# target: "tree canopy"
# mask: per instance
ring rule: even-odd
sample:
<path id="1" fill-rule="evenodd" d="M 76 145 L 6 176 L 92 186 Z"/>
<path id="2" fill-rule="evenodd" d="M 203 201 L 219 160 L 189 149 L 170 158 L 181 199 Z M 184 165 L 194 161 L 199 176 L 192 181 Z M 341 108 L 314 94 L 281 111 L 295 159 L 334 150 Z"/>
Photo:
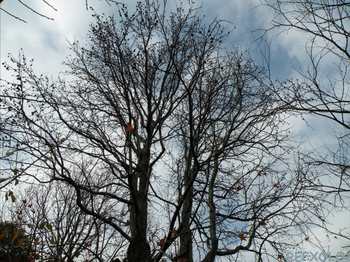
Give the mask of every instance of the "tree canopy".
<path id="1" fill-rule="evenodd" d="M 167 1 L 162 2 L 147 0 L 137 4 L 135 13 L 129 14 L 125 5 L 119 5 L 120 22 L 116 23 L 116 18 L 95 14 L 96 22 L 91 25 L 86 45 L 76 42 L 71 43 L 72 54 L 65 62 L 68 68 L 66 74 L 53 81 L 49 76 L 35 74 L 32 62 L 27 60 L 23 52 L 4 66 L 15 74 L 15 80 L 5 85 L 1 101 L 3 116 L 0 124 L 4 153 L 1 159 L 7 163 L 3 172 L 7 176 L 1 185 L 4 189 L 13 181 L 26 179 L 27 183 L 47 184 L 69 188 L 67 193 L 76 207 L 106 231 L 116 233 L 120 241 L 103 249 L 110 259 L 126 259 L 130 262 L 155 261 L 213 261 L 217 259 L 240 260 L 249 253 L 255 256 L 257 262 L 272 258 L 283 259 L 283 254 L 298 242 L 308 241 L 311 227 L 316 226 L 326 229 L 325 220 L 329 209 L 334 205 L 324 187 L 324 174 L 316 172 L 303 165 L 302 156 L 290 135 L 287 122 L 289 115 L 295 111 L 294 105 L 300 101 L 300 97 L 288 96 L 288 103 L 280 97 L 285 88 L 272 82 L 264 68 L 256 64 L 247 52 L 226 46 L 225 41 L 230 32 L 226 27 L 231 25 L 217 18 L 207 25 L 198 15 L 193 4 L 186 10 L 181 4 L 175 11 L 168 10 Z"/>

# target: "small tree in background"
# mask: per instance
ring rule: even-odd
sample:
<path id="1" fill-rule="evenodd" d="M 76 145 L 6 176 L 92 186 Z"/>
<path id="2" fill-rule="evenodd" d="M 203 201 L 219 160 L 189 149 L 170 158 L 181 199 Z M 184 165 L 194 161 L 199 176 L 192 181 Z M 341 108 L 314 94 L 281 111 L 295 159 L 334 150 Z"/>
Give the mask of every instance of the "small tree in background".
<path id="1" fill-rule="evenodd" d="M 0 233 L 1 231 L 0 240 L 0 261 L 3 262 L 29 261 L 33 261 L 38 257 L 32 248 L 31 244 L 26 244 L 29 242 L 24 243 L 27 236 L 25 232 L 19 224 L 8 222 L 0 222 Z"/>
<path id="2" fill-rule="evenodd" d="M 349 98 L 350 82 L 349 75 L 350 53 L 349 40 L 350 4 L 341 0 L 335 0 L 313 1 L 309 0 L 285 1 L 276 0 L 264 2 L 275 11 L 276 17 L 273 21 L 273 28 L 285 30 L 296 30 L 304 33 L 309 37 L 306 43 L 306 53 L 311 61 L 306 68 L 296 69 L 302 77 L 301 81 L 296 80 L 283 83 L 281 89 L 276 90 L 281 100 L 293 110 L 302 114 L 308 114 L 332 120 L 341 129 L 335 134 L 339 141 L 339 147 L 335 150 L 328 149 L 328 154 L 313 154 L 305 157 L 305 164 L 316 170 L 322 166 L 328 174 L 332 174 L 332 183 L 326 182 L 322 188 L 329 193 L 334 192 L 337 200 L 343 207 L 348 208 L 350 187 L 349 158 L 350 102 Z"/>

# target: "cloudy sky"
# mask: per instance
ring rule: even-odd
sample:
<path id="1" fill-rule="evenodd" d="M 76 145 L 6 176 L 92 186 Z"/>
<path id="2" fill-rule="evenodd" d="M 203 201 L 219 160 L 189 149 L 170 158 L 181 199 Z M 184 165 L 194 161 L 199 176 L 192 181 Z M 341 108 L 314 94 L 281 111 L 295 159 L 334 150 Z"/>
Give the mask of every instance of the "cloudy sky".
<path id="1" fill-rule="evenodd" d="M 91 10 L 87 10 L 85 0 L 63 0 L 59 1 L 47 0 L 58 12 L 51 8 L 41 0 L 30 0 L 24 1 L 33 9 L 53 19 L 47 19 L 35 14 L 16 0 L 4 0 L 0 8 L 26 21 L 26 23 L 20 21 L 1 11 L 0 15 L 1 25 L 1 62 L 8 61 L 7 53 L 12 53 L 13 57 L 18 57 L 19 51 L 22 47 L 28 60 L 34 58 L 34 69 L 37 74 L 44 73 L 57 77 L 59 72 L 66 69 L 61 64 L 70 53 L 68 43 L 78 39 L 83 44 L 87 34 L 89 24 L 94 21 Z M 233 47 L 238 47 L 244 50 L 249 50 L 258 63 L 262 61 L 257 45 L 253 41 L 258 33 L 252 34 L 254 30 L 270 27 L 274 13 L 266 7 L 260 5 L 260 0 L 219 0 L 213 1 L 206 0 L 196 2 L 198 6 L 202 6 L 199 12 L 209 20 L 217 17 L 232 23 L 225 23 L 227 29 L 235 28 L 228 42 Z M 298 77 L 297 73 L 291 69 L 291 64 L 304 67 L 309 62 L 305 52 L 306 35 L 295 31 L 290 31 L 277 34 L 277 30 L 267 34 L 267 40 L 270 44 L 270 57 L 272 78 L 282 80 L 292 77 Z M 333 129 L 332 125 L 320 119 L 308 118 L 309 127 L 303 120 L 295 118 L 290 120 L 296 133 L 301 135 L 308 140 L 317 148 L 325 143 L 331 145 L 336 142 L 331 135 Z M 116 10 L 114 6 L 109 6 L 105 0 L 88 0 L 88 4 L 94 8 L 97 13 L 113 14 Z M 333 213 L 335 230 L 340 227 L 350 225 L 350 214 Z M 325 243 L 329 243 L 330 250 L 335 252 L 339 250 L 340 243 L 336 240 L 324 237 Z M 12 77 L 1 67 L 1 79 L 7 79 Z M 127 0 L 127 4 L 133 10 L 136 0 Z M 317 232 L 320 236 L 325 235 L 324 232 Z"/>

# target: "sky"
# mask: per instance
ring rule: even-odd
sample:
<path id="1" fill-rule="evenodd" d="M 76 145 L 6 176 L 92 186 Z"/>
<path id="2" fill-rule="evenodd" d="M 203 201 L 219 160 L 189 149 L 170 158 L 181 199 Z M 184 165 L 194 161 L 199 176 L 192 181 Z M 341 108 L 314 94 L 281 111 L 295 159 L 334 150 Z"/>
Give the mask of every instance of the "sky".
<path id="1" fill-rule="evenodd" d="M 35 14 L 16 0 L 4 0 L 0 7 L 10 13 L 26 21 L 25 23 L 18 20 L 1 11 L 0 16 L 1 28 L 0 37 L 0 49 L 1 63 L 9 60 L 7 56 L 10 52 L 14 57 L 18 57 L 19 51 L 22 47 L 28 60 L 34 57 L 34 71 L 38 74 L 45 73 L 56 78 L 60 71 L 66 70 L 62 63 L 70 53 L 69 42 L 76 40 L 84 44 L 90 23 L 94 21 L 91 10 L 87 10 L 85 0 L 63 0 L 59 1 L 47 0 L 57 11 L 53 10 L 41 0 L 28 0 L 24 2 L 38 12 L 52 18 L 52 21 Z M 199 15 L 204 15 L 209 21 L 216 17 L 230 22 L 224 23 L 226 29 L 235 28 L 228 40 L 228 44 L 243 50 L 249 50 L 257 63 L 261 63 L 261 54 L 254 39 L 260 32 L 252 32 L 257 29 L 269 28 L 274 14 L 270 9 L 261 5 L 260 0 L 205 0 L 196 2 L 196 5 L 203 7 L 199 10 Z M 302 68 L 309 63 L 305 50 L 305 44 L 308 38 L 305 34 L 291 30 L 291 31 L 279 33 L 275 31 L 268 32 L 266 40 L 271 44 L 269 48 L 272 78 L 281 80 L 300 77 L 296 71 L 292 69 L 291 65 Z M 289 119 L 295 133 L 310 143 L 316 148 L 322 147 L 324 143 L 332 147 L 337 141 L 331 135 L 334 128 L 332 124 L 323 119 L 307 117 L 307 123 L 299 118 Z M 97 13 L 113 14 L 116 9 L 112 7 L 104 0 L 88 0 L 88 4 L 94 8 Z M 350 213 L 333 213 L 332 221 L 335 227 L 350 226 Z M 335 252 L 339 249 L 340 243 L 333 239 L 332 241 L 325 237 L 324 241 L 329 242 L 330 249 Z M 1 66 L 0 73 L 2 79 L 11 79 L 11 75 Z M 133 10 L 136 0 L 127 0 L 127 4 Z M 322 237 L 323 232 L 318 232 Z M 170 4 L 172 0 L 167 0 Z M 314 250 L 310 246 L 310 251 Z"/>

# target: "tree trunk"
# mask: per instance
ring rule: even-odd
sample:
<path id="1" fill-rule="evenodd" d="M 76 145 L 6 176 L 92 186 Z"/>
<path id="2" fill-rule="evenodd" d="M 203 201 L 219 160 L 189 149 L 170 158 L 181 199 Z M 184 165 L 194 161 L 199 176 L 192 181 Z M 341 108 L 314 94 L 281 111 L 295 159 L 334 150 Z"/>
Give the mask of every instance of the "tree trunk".
<path id="1" fill-rule="evenodd" d="M 128 262 L 144 262 L 149 260 L 150 256 L 150 247 L 147 241 L 146 233 L 147 231 L 148 204 L 147 201 L 148 185 L 149 181 L 149 168 L 150 154 L 146 144 L 144 152 L 140 152 L 139 163 L 137 170 L 133 173 L 129 172 L 130 193 L 131 193 L 130 197 L 132 204 L 130 208 L 130 219 L 131 239 L 127 253 Z M 131 158 L 131 154 L 129 157 Z"/>
<path id="2" fill-rule="evenodd" d="M 180 244 L 180 251 L 178 255 L 181 260 L 183 261 L 192 262 L 193 260 L 193 256 L 192 258 L 193 253 L 192 240 L 192 232 L 190 231 L 191 217 L 193 198 L 193 187 L 191 182 L 193 174 L 191 169 L 190 169 L 186 172 L 185 177 L 185 188 L 186 188 L 190 185 L 192 186 L 191 187 L 188 193 L 185 197 L 184 203 L 183 203 L 181 227 Z"/>

